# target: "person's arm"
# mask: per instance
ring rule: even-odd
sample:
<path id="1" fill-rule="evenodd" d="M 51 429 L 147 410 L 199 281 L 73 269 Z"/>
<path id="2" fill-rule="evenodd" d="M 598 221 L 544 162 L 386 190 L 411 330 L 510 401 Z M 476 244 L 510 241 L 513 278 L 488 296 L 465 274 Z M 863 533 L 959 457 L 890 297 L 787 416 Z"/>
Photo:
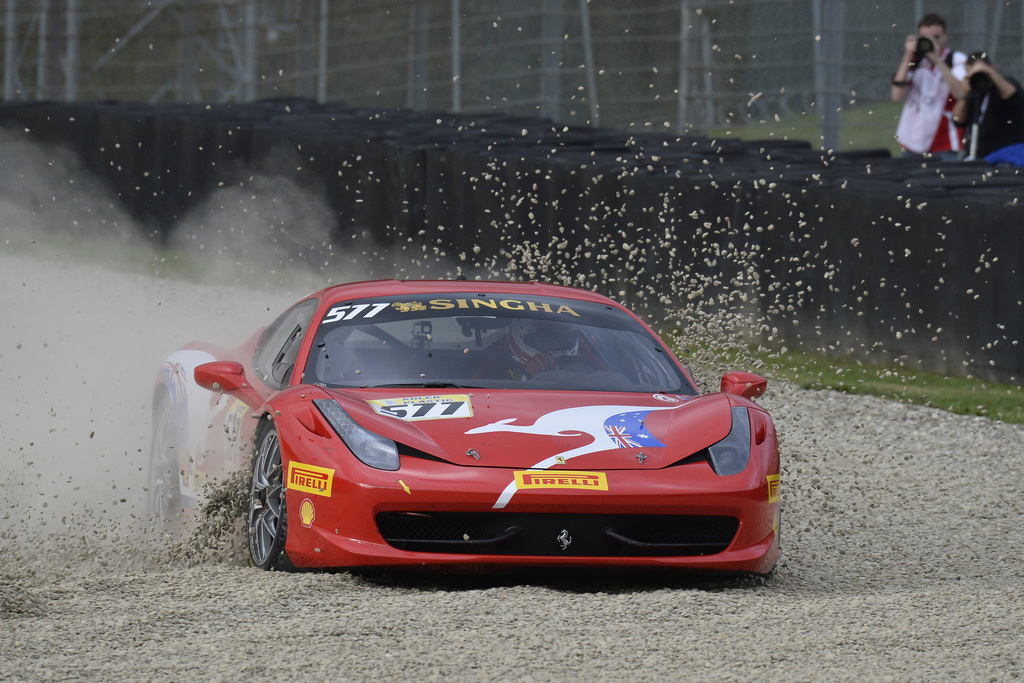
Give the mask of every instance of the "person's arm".
<path id="1" fill-rule="evenodd" d="M 1017 89 L 1016 85 L 1004 77 L 993 67 L 989 67 L 988 72 L 994 83 L 1001 99 L 1006 100 L 1013 96 Z"/>
<path id="2" fill-rule="evenodd" d="M 907 36 L 905 43 L 903 56 L 897 69 L 892 77 L 891 94 L 891 98 L 893 102 L 902 102 L 906 100 L 909 89 L 909 82 L 908 77 L 910 72 L 910 68 L 917 46 L 918 37 L 915 33 Z"/>
<path id="3" fill-rule="evenodd" d="M 965 97 L 966 91 L 962 80 L 955 75 L 950 67 L 946 62 L 937 52 L 934 51 L 925 55 L 938 69 L 949 89 L 951 95 L 958 101 Z"/>
<path id="4" fill-rule="evenodd" d="M 996 68 L 992 65 L 983 60 L 979 59 L 966 66 L 966 71 L 967 77 L 964 82 L 969 92 L 970 79 L 975 75 L 981 73 L 987 74 L 995 86 L 1000 98 L 1006 100 L 1013 96 L 1017 90 L 1017 86 L 1011 81 L 1002 76 Z"/>
<path id="5" fill-rule="evenodd" d="M 969 79 L 964 79 L 961 83 L 962 96 L 955 102 L 952 112 L 952 119 L 954 124 L 963 127 L 973 122 L 969 120 L 970 113 L 967 100 L 970 93 Z"/>

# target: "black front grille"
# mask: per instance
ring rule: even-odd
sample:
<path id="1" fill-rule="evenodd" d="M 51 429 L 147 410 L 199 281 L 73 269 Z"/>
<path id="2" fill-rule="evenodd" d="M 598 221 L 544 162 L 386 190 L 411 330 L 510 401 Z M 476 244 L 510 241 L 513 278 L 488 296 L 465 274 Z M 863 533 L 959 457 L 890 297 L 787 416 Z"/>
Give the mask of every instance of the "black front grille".
<path id="1" fill-rule="evenodd" d="M 499 555 L 563 556 L 573 557 L 698 556 L 711 555 L 725 550 L 736 534 L 739 523 L 735 517 L 687 515 L 628 515 L 473 512 L 387 512 L 378 514 L 377 525 L 384 539 L 393 547 L 407 551 Z"/>

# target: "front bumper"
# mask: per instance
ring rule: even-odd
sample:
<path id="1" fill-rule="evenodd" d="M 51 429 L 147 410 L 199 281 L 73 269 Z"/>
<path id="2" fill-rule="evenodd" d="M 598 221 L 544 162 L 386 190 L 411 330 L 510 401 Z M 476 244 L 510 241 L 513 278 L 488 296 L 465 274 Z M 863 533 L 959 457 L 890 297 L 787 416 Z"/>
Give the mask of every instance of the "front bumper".
<path id="1" fill-rule="evenodd" d="M 765 574 L 772 569 L 779 556 L 777 487 L 770 489 L 766 474 L 753 463 L 742 474 L 719 478 L 704 462 L 655 470 L 606 471 L 607 491 L 559 488 L 516 491 L 505 507 L 495 509 L 496 500 L 515 478 L 513 469 L 466 467 L 403 456 L 401 469 L 393 473 L 374 470 L 353 461 L 349 471 L 335 471 L 329 497 L 293 488 L 286 493 L 289 520 L 286 550 L 295 566 L 313 568 L 372 568 L 488 566 L 501 567 L 643 567 L 718 572 Z"/>

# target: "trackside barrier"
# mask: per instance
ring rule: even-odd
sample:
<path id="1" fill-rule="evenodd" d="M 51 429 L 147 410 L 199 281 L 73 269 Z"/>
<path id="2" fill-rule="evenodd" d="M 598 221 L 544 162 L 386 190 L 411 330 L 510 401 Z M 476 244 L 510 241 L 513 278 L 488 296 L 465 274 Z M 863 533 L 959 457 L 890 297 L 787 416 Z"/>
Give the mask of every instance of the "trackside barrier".
<path id="1" fill-rule="evenodd" d="M 746 308 L 767 321 L 754 336 L 775 343 L 873 359 L 901 359 L 923 369 L 1018 382 L 1024 370 L 1024 223 L 1024 177 L 1013 169 L 994 169 L 984 164 L 895 159 L 882 149 L 828 155 L 802 142 L 775 140 L 749 142 L 560 126 L 543 119 L 357 108 L 298 99 L 235 105 L 152 105 L 109 102 L 0 104 L 0 124 L 73 150 L 88 169 L 104 180 L 155 241 L 173 244 L 183 216 L 221 188 L 244 183 L 255 172 L 289 178 L 324 199 L 334 218 L 321 241 L 344 246 L 353 234 L 370 234 L 379 246 L 422 267 L 416 274 L 437 275 L 496 265 L 521 278 L 551 279 L 557 272 L 641 307 L 705 305 Z"/>

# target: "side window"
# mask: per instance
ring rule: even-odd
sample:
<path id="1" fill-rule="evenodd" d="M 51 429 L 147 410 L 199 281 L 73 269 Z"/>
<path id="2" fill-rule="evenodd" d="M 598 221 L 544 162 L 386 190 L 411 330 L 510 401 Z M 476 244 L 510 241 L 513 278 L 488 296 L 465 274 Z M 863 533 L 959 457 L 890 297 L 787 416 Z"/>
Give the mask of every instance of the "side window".
<path id="1" fill-rule="evenodd" d="M 268 327 L 258 345 L 253 358 L 253 365 L 261 381 L 274 389 L 283 389 L 288 383 L 305 333 L 319 302 L 315 298 L 302 302 L 287 311 Z"/>

